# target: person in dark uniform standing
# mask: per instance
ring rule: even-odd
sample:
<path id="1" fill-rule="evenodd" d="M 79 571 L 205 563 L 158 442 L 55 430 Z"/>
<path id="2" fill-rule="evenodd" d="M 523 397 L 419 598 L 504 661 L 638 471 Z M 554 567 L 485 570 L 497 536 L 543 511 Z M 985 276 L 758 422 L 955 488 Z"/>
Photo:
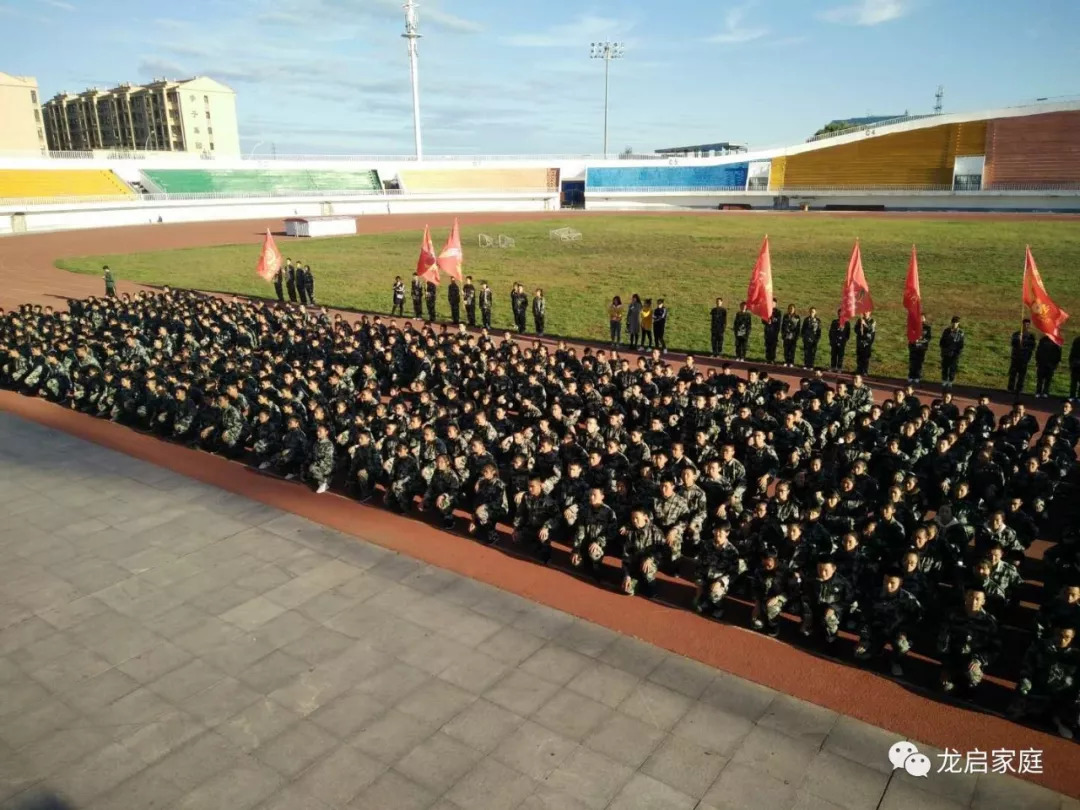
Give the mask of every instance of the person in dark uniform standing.
<path id="1" fill-rule="evenodd" d="M 479 304 L 481 312 L 483 328 L 490 329 L 493 304 L 493 292 L 486 281 L 482 281 L 479 297 Z"/>
<path id="2" fill-rule="evenodd" d="M 524 333 L 526 326 L 526 318 L 528 307 L 528 301 L 522 285 L 519 283 L 515 283 L 511 292 L 511 302 L 514 319 L 518 333 Z"/>
<path id="3" fill-rule="evenodd" d="M 911 383 L 920 383 L 924 364 L 931 337 L 931 326 L 923 315 L 919 339 L 908 344 L 909 356 L 909 365 L 907 381 Z"/>
<path id="4" fill-rule="evenodd" d="M 1044 398 L 1049 396 L 1054 374 L 1062 358 L 1062 349 L 1048 336 L 1044 335 L 1039 341 L 1035 352 L 1036 370 L 1036 381 L 1035 394 L 1037 398 Z"/>
<path id="5" fill-rule="evenodd" d="M 288 295 L 289 301 L 293 303 L 297 302 L 297 298 L 296 269 L 290 260 L 286 261 L 285 276 L 286 288 Z"/>
<path id="6" fill-rule="evenodd" d="M 316 303 L 314 292 L 315 288 L 314 277 L 309 265 L 304 265 L 303 276 L 304 289 L 308 304 L 315 305 Z"/>
<path id="7" fill-rule="evenodd" d="M 278 302 L 284 302 L 283 286 L 284 270 L 280 265 L 273 277 L 273 284 Z"/>
<path id="8" fill-rule="evenodd" d="M 816 367 L 816 356 L 822 330 L 820 318 L 816 315 L 816 308 L 810 307 L 807 315 L 803 320 L 802 326 L 803 360 L 803 368 L 810 369 Z"/>
<path id="9" fill-rule="evenodd" d="M 470 327 L 476 327 L 476 289 L 474 285 L 472 276 L 466 276 L 462 291 L 467 321 Z"/>
<path id="10" fill-rule="evenodd" d="M 727 311 L 723 304 L 723 299 L 719 297 L 716 300 L 716 304 L 711 311 L 711 334 L 712 356 L 717 357 L 722 356 L 727 320 Z"/>
<path id="11" fill-rule="evenodd" d="M 1080 336 L 1076 336 L 1070 348 L 1069 361 L 1071 378 L 1070 383 L 1070 398 L 1075 399 L 1080 395 Z"/>
<path id="12" fill-rule="evenodd" d="M 964 348 L 965 336 L 960 326 L 960 317 L 954 316 L 949 327 L 943 331 L 939 341 L 941 356 L 942 387 L 948 389 L 952 387 L 957 376 L 960 357 Z"/>
<path id="13" fill-rule="evenodd" d="M 801 329 L 801 318 L 797 313 L 796 307 L 792 304 L 788 308 L 781 321 L 781 334 L 783 343 L 784 365 L 788 367 L 794 366 L 798 340 Z"/>
<path id="14" fill-rule="evenodd" d="M 436 322 L 436 317 L 437 291 L 437 286 L 433 282 L 427 281 L 425 289 L 425 296 L 429 322 Z"/>
<path id="15" fill-rule="evenodd" d="M 657 301 L 656 306 L 653 311 L 653 328 L 654 344 L 656 348 L 660 349 L 662 354 L 666 353 L 667 348 L 666 339 L 666 329 L 669 313 L 666 307 L 664 299 L 660 297 Z"/>
<path id="16" fill-rule="evenodd" d="M 774 297 L 772 314 L 769 320 L 762 320 L 764 328 L 765 352 L 766 362 L 775 364 L 778 343 L 780 337 L 782 321 L 782 315 L 777 305 L 776 299 Z"/>
<path id="17" fill-rule="evenodd" d="M 417 275 L 413 275 L 411 283 L 411 296 L 414 314 L 414 318 L 422 318 L 423 312 L 423 302 L 425 289 L 423 279 Z"/>
<path id="18" fill-rule="evenodd" d="M 392 308 L 391 315 L 397 314 L 404 318 L 405 284 L 400 276 L 396 276 L 393 286 L 392 303 Z"/>
<path id="19" fill-rule="evenodd" d="M 532 303 L 532 309 L 537 336 L 544 336 L 545 326 L 546 304 L 542 288 L 537 288 Z"/>
<path id="20" fill-rule="evenodd" d="M 1011 355 L 1007 390 L 1019 396 L 1022 392 L 1029 364 L 1035 349 L 1036 340 L 1030 330 L 1031 319 L 1025 318 L 1022 322 L 1022 329 L 1013 333 L 1011 339 Z"/>
<path id="21" fill-rule="evenodd" d="M 451 313 L 451 320 L 456 325 L 460 323 L 460 314 L 461 290 L 457 283 L 456 279 L 451 278 L 448 288 L 448 301 Z"/>
<path id="22" fill-rule="evenodd" d="M 116 297 L 116 290 L 115 281 L 111 271 L 108 265 L 103 265 L 103 277 L 105 289 L 105 296 L 111 298 Z"/>
<path id="23" fill-rule="evenodd" d="M 733 320 L 733 332 L 735 343 L 735 357 L 739 360 L 746 360 L 748 344 L 752 328 L 752 316 L 747 307 L 747 303 L 743 301 Z"/>
<path id="24" fill-rule="evenodd" d="M 838 317 L 832 320 L 829 331 L 830 359 L 830 370 L 838 373 L 842 371 L 846 347 L 851 335 L 851 327 L 850 322 L 845 322 L 841 327 L 840 315 L 842 310 L 837 310 Z"/>
<path id="25" fill-rule="evenodd" d="M 854 329 L 856 341 L 856 374 L 868 376 L 873 347 L 876 337 L 876 324 L 870 312 L 862 314 L 856 322 Z"/>
<path id="26" fill-rule="evenodd" d="M 308 304 L 306 274 L 302 265 L 297 263 L 295 270 L 295 286 L 300 303 L 305 306 Z"/>

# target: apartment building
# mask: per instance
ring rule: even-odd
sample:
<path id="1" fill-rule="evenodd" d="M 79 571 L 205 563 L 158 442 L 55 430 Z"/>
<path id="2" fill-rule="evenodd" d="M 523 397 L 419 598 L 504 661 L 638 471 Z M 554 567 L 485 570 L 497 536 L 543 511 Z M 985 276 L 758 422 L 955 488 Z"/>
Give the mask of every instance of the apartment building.
<path id="1" fill-rule="evenodd" d="M 56 151 L 125 150 L 186 152 L 212 156 L 231 156 L 240 154 L 234 90 L 206 76 L 179 81 L 160 79 L 145 85 L 122 84 L 108 91 L 92 89 L 76 95 L 62 92 L 44 104 L 46 132 L 49 148 Z"/>
<path id="2" fill-rule="evenodd" d="M 21 152 L 40 152 L 46 149 L 46 141 L 42 109 L 40 104 L 38 86 L 36 78 L 15 76 L 0 72 L 0 151 Z"/>

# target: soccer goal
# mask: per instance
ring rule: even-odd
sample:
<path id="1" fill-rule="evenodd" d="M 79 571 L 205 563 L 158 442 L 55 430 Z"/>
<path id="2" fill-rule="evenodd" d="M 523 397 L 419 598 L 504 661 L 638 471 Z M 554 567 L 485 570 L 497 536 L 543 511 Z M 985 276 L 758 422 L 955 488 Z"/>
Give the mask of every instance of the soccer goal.
<path id="1" fill-rule="evenodd" d="M 516 247 L 516 242 L 514 238 L 501 234 L 498 237 L 498 247 L 506 249 Z"/>
<path id="2" fill-rule="evenodd" d="M 493 238 L 489 235 L 482 233 L 478 235 L 478 243 L 480 248 L 489 248 L 493 246 L 494 242 Z"/>
<path id="3" fill-rule="evenodd" d="M 582 236 L 581 232 L 569 227 L 561 228 L 549 231 L 549 238 L 556 241 L 568 242 L 581 240 Z"/>

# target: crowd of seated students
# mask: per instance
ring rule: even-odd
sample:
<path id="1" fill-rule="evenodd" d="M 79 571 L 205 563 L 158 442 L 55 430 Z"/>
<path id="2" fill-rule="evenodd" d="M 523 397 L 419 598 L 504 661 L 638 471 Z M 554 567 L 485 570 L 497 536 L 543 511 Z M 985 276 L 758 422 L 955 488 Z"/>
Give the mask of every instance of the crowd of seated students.
<path id="1" fill-rule="evenodd" d="M 555 543 L 582 574 L 630 595 L 654 595 L 659 574 L 693 585 L 693 609 L 718 621 L 733 601 L 748 603 L 752 628 L 776 636 L 785 627 L 825 649 L 904 676 L 904 658 L 914 651 L 940 662 L 936 685 L 947 692 L 973 693 L 1000 662 L 1004 624 L 1020 625 L 1026 647 L 1010 711 L 1051 720 L 1065 737 L 1077 730 L 1080 605 L 1080 544 L 1076 503 L 1080 422 L 1068 401 L 1042 425 L 1019 404 L 997 418 L 987 397 L 962 409 L 950 394 L 922 403 L 910 385 L 879 402 L 861 377 L 828 379 L 811 372 L 793 389 L 763 371 L 667 362 L 659 350 L 625 357 L 607 349 L 541 344 L 454 327 L 362 317 L 355 322 L 322 311 L 166 290 L 70 302 L 68 312 L 28 305 L 0 316 L 0 387 L 247 463 L 262 470 L 367 502 L 376 496 L 393 512 L 428 514 L 448 530 L 466 530 L 482 543 L 512 545 L 548 564 Z M 1041 561 L 1042 601 L 1033 620 L 1017 608 L 1035 563 L 1026 552 L 1036 538 L 1056 540 Z"/>

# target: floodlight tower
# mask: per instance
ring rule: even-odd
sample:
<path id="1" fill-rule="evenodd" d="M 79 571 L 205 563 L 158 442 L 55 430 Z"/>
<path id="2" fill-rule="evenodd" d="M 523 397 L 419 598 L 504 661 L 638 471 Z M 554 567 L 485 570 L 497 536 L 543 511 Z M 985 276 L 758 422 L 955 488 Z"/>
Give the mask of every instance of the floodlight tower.
<path id="1" fill-rule="evenodd" d="M 604 99 L 604 133 L 603 150 L 605 158 L 608 153 L 608 118 L 609 96 L 609 73 L 611 60 L 622 58 L 625 50 L 623 43 L 603 41 L 591 43 L 590 52 L 590 59 L 604 59 L 605 90 Z"/>
<path id="2" fill-rule="evenodd" d="M 405 31 L 401 36 L 407 39 L 410 63 L 411 83 L 413 107 L 415 146 L 415 153 L 417 161 L 422 160 L 422 144 L 421 133 L 417 41 L 421 36 L 418 31 L 418 18 L 417 7 L 414 0 L 406 0 L 403 7 L 405 11 Z"/>

